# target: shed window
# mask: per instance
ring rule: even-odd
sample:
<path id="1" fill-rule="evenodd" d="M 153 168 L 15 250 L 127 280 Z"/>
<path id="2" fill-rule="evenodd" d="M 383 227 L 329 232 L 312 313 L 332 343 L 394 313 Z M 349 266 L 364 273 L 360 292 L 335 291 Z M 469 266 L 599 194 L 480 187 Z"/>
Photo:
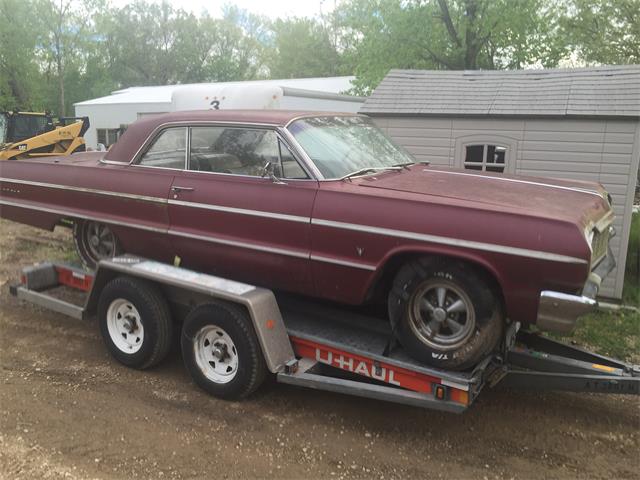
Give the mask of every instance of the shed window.
<path id="1" fill-rule="evenodd" d="M 465 146 L 465 154 L 464 165 L 465 169 L 502 173 L 505 169 L 507 147 L 501 145 L 483 144 L 474 144 Z"/>

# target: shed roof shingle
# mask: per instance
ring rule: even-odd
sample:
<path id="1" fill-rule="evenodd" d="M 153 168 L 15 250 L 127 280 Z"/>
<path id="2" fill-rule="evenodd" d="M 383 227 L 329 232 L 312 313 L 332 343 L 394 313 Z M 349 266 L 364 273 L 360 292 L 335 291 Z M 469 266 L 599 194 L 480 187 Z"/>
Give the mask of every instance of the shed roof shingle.
<path id="1" fill-rule="evenodd" d="M 419 70 L 391 70 L 364 104 L 360 112 L 369 114 L 454 115 L 494 116 L 507 115 L 592 117 L 596 116 L 619 117 L 640 117 L 640 65 L 606 66 L 590 68 L 498 71 L 441 71 Z"/>

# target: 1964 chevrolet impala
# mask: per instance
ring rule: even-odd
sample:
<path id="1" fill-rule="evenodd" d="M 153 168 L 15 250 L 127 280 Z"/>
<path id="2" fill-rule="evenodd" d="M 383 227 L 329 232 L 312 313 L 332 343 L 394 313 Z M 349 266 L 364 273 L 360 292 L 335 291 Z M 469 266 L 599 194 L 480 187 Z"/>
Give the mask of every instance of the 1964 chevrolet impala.
<path id="1" fill-rule="evenodd" d="M 417 162 L 388 139 L 364 116 L 276 111 L 225 111 L 179 112 L 136 121 L 108 153 L 86 153 L 65 157 L 0 162 L 0 217 L 48 229 L 73 222 L 77 250 L 88 266 L 123 251 L 170 262 L 178 255 L 185 266 L 278 289 L 355 305 L 370 302 L 387 302 L 389 317 L 399 340 L 412 355 L 437 366 L 461 369 L 468 368 L 499 344 L 506 323 L 516 321 L 550 330 L 570 331 L 577 317 L 593 308 L 600 281 L 615 265 L 608 245 L 613 214 L 607 193 L 599 184 L 497 175 L 436 168 Z"/>

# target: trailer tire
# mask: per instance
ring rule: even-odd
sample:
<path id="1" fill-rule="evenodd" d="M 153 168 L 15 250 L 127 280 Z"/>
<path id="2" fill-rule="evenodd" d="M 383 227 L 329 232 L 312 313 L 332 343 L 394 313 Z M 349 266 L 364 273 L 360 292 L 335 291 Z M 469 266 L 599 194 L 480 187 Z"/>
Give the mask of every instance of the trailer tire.
<path id="1" fill-rule="evenodd" d="M 157 364 L 165 358 L 171 347 L 173 326 L 169 307 L 161 292 L 155 285 L 140 279 L 122 276 L 114 279 L 105 285 L 100 295 L 98 305 L 98 316 L 101 334 L 108 350 L 115 359 L 129 367 L 139 369 L 147 369 Z"/>
<path id="2" fill-rule="evenodd" d="M 85 267 L 91 270 L 95 270 L 99 261 L 103 259 L 112 258 L 123 253 L 123 250 L 119 240 L 108 225 L 99 222 L 88 220 L 75 220 L 73 226 L 73 237 L 76 250 L 81 260 Z"/>
<path id="3" fill-rule="evenodd" d="M 181 342 L 183 360 L 186 368 L 197 385 L 214 396 L 223 399 L 242 399 L 254 392 L 263 382 L 267 374 L 266 364 L 251 319 L 244 310 L 233 305 L 217 303 L 207 303 L 194 308 L 185 319 L 182 331 Z"/>
<path id="4" fill-rule="evenodd" d="M 499 298 L 485 274 L 467 263 L 445 258 L 426 257 L 412 261 L 403 266 L 395 277 L 388 301 L 389 316 L 398 339 L 412 357 L 439 368 L 455 370 L 464 370 L 476 365 L 488 354 L 497 348 L 501 340 L 505 320 Z"/>

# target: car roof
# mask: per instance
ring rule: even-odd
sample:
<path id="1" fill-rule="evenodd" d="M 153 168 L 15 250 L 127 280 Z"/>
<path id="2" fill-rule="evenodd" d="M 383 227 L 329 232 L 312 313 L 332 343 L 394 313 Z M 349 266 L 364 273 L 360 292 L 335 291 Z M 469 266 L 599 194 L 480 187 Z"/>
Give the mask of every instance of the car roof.
<path id="1" fill-rule="evenodd" d="M 198 110 L 196 111 L 183 111 L 147 116 L 135 122 L 129 126 L 124 134 L 105 156 L 104 160 L 129 163 L 149 136 L 158 128 L 166 124 L 181 123 L 216 122 L 243 123 L 255 125 L 265 125 L 277 127 L 283 127 L 296 118 L 307 117 L 357 115 L 348 113 L 334 112 L 279 110 Z"/>

